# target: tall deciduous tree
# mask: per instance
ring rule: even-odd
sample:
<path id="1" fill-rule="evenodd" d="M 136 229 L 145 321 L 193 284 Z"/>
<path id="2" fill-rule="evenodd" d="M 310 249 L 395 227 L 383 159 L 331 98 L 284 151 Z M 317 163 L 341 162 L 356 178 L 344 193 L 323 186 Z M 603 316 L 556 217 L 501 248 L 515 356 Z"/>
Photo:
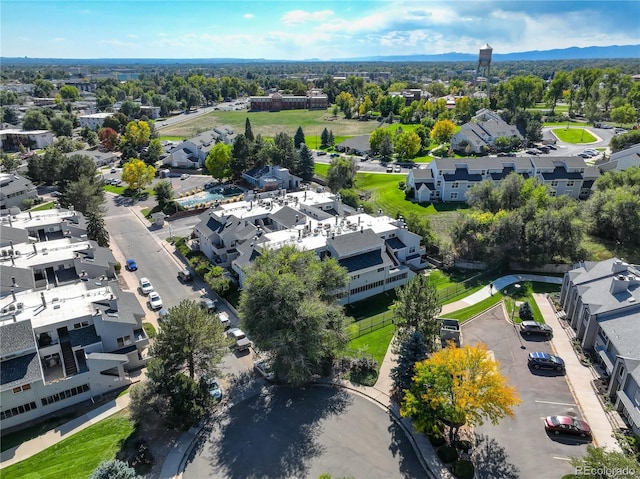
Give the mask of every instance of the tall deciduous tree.
<path id="1" fill-rule="evenodd" d="M 125 141 L 130 143 L 139 149 L 145 146 L 149 143 L 151 132 L 149 125 L 146 121 L 139 120 L 128 122 L 121 141 Z"/>
<path id="2" fill-rule="evenodd" d="M 69 101 L 75 101 L 80 99 L 79 91 L 78 91 L 77 87 L 70 85 L 65 85 L 60 88 L 60 94 L 63 99 Z"/>
<path id="3" fill-rule="evenodd" d="M 82 177 L 87 177 L 90 181 L 95 182 L 96 174 L 96 168 L 95 164 L 91 158 L 85 155 L 79 155 L 75 154 L 63 159 L 59 173 L 59 177 L 58 184 L 62 192 L 66 191 L 66 188 L 69 183 L 76 181 Z"/>
<path id="4" fill-rule="evenodd" d="M 394 138 L 394 149 L 400 159 L 409 159 L 415 157 L 420 150 L 421 146 L 421 141 L 419 136 L 414 131 L 404 131 Z"/>
<path id="5" fill-rule="evenodd" d="M 209 173 L 215 178 L 221 181 L 231 176 L 232 172 L 231 168 L 232 150 L 231 146 L 221 142 L 215 144 L 208 153 L 205 161 L 205 165 Z"/>
<path id="6" fill-rule="evenodd" d="M 160 207 L 163 208 L 169 203 L 173 200 L 174 193 L 172 185 L 170 181 L 164 180 L 159 182 L 155 185 L 154 190 L 156 194 L 156 198 Z"/>
<path id="7" fill-rule="evenodd" d="M 132 159 L 124 164 L 122 172 L 122 180 L 128 184 L 130 189 L 136 192 L 138 192 L 143 189 L 152 182 L 156 171 L 154 167 L 150 165 L 146 165 L 142 160 Z"/>
<path id="8" fill-rule="evenodd" d="M 352 188 L 355 183 L 355 176 L 357 172 L 355 161 L 349 158 L 339 157 L 335 157 L 330 164 L 327 173 L 327 185 L 333 192 L 337 192 L 345 188 Z"/>
<path id="9" fill-rule="evenodd" d="M 341 306 L 337 305 L 335 295 L 347 285 L 348 277 L 346 271 L 332 258 L 321 261 L 312 251 L 300 251 L 294 246 L 286 246 L 278 250 L 264 250 L 247 271 L 244 288 L 241 294 L 239 311 L 243 323 L 258 348 L 270 353 L 274 361 L 273 368 L 278 378 L 290 384 L 298 385 L 308 382 L 314 374 L 320 373 L 324 361 L 329 361 L 346 346 L 348 339 L 345 329 L 346 319 Z"/>
<path id="10" fill-rule="evenodd" d="M 404 341 L 413 331 L 420 331 L 424 338 L 429 352 L 437 350 L 440 334 L 441 322 L 438 318 L 441 308 L 438 299 L 436 286 L 427 275 L 416 275 L 405 285 L 398 290 L 395 305 L 395 323 L 397 327 L 397 341 Z"/>
<path id="11" fill-rule="evenodd" d="M 170 308 L 168 314 L 163 319 L 161 328 L 152 347 L 153 355 L 165 363 L 165 367 L 174 375 L 184 369 L 188 372 L 189 377 L 193 379 L 197 376 L 212 375 L 228 349 L 228 343 L 224 334 L 224 328 L 217 318 L 200 307 L 198 303 L 192 300 L 185 299 L 175 306 Z"/>
<path id="12" fill-rule="evenodd" d="M 415 375 L 410 389 L 406 392 L 401 408 L 401 415 L 412 418 L 414 427 L 421 432 L 438 434 L 444 425 L 450 428 L 450 442 L 455 442 L 460 426 L 467 424 L 474 426 L 481 425 L 487 420 L 496 425 L 504 417 L 513 415 L 513 408 L 521 402 L 515 390 L 500 373 L 498 364 L 489 354 L 484 344 L 480 343 L 475 346 L 449 347 L 432 354 L 430 358 L 415 365 Z"/>
<path id="13" fill-rule="evenodd" d="M 24 130 L 46 130 L 50 128 L 49 120 L 42 111 L 36 109 L 32 109 L 27 111 L 22 121 L 22 126 Z"/>
<path id="14" fill-rule="evenodd" d="M 610 478 L 621 479 L 637 479 L 640 466 L 634 458 L 626 455 L 622 452 L 614 451 L 610 451 L 605 447 L 601 448 L 597 448 L 589 444 L 583 457 L 575 457 L 571 458 L 571 464 L 576 472 L 576 477 L 587 479 L 606 479 Z"/>
<path id="15" fill-rule="evenodd" d="M 398 357 L 396 366 L 391 371 L 391 376 L 393 383 L 392 392 L 394 396 L 400 399 L 404 398 L 404 391 L 409 389 L 412 383 L 412 379 L 415 373 L 415 364 L 426 359 L 428 355 L 427 347 L 425 342 L 424 337 L 420 331 L 414 331 L 404 340 L 400 344 L 398 352 Z"/>
<path id="16" fill-rule="evenodd" d="M 92 179 L 82 175 L 78 180 L 67 184 L 66 189 L 60 200 L 61 206 L 66 207 L 72 206 L 78 211 L 85 213 L 92 211 L 98 210 L 101 206 L 104 200 L 104 191 L 101 182 L 97 182 Z"/>
<path id="17" fill-rule="evenodd" d="M 99 141 L 100 139 L 101 144 L 106 150 L 111 151 L 118 145 L 118 133 L 114 129 L 106 127 L 99 130 L 98 135 Z"/>
<path id="18" fill-rule="evenodd" d="M 96 241 L 99 246 L 104 247 L 109 247 L 109 234 L 106 228 L 103 216 L 99 210 L 91 210 L 86 212 L 87 224 L 87 235 L 88 239 Z"/>
<path id="19" fill-rule="evenodd" d="M 431 132 L 431 137 L 440 144 L 449 142 L 454 133 L 455 129 L 454 123 L 447 119 L 436 122 Z"/>

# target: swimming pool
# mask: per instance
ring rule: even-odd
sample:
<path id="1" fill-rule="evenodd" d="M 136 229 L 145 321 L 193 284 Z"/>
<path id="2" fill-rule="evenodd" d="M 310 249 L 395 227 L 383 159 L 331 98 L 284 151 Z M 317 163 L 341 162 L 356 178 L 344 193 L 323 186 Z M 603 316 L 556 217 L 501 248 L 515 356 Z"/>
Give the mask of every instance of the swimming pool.
<path id="1" fill-rule="evenodd" d="M 235 196 L 241 195 L 245 192 L 240 188 L 232 186 L 228 187 L 222 186 L 224 187 L 216 187 L 209 190 L 194 194 L 187 197 L 176 199 L 175 201 L 183 207 L 190 207 L 194 205 L 205 203 L 212 203 L 219 200 Z"/>

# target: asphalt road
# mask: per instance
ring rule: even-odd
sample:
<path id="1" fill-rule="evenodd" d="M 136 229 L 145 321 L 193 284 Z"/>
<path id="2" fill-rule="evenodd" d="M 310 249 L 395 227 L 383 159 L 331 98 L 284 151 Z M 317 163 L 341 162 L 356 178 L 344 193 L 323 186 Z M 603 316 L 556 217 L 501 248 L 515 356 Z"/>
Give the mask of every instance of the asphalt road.
<path id="1" fill-rule="evenodd" d="M 463 340 L 467 345 L 480 341 L 484 342 L 500 364 L 502 373 L 507 376 L 510 384 L 516 388 L 523 403 L 516 408 L 514 417 L 502 419 L 498 425 L 485 424 L 476 428 L 476 436 L 482 438 L 475 452 L 479 479 L 512 479 L 521 478 L 556 479 L 574 471 L 567 460 L 571 457 L 584 455 L 588 442 L 579 438 L 549 435 L 544 429 L 543 418 L 550 415 L 568 415 L 580 418 L 579 409 L 570 391 L 564 375 L 546 371 L 531 371 L 527 365 L 527 356 L 529 352 L 539 351 L 552 353 L 549 342 L 542 339 L 523 339 L 521 344 L 519 333 L 505 320 L 501 309 L 497 308 L 462 327 Z"/>
<path id="2" fill-rule="evenodd" d="M 134 274 L 136 278 L 147 277 L 161 297 L 165 307 L 170 308 L 186 298 L 196 300 L 204 295 L 216 299 L 215 293 L 207 292 L 203 283 L 198 280 L 186 284 L 178 281 L 177 272 L 185 267 L 178 257 L 173 257 L 161 244 L 162 239 L 170 236 L 170 231 L 175 235 L 185 235 L 191 232 L 193 227 L 198 221 L 197 215 L 176 221 L 170 230 L 168 224 L 163 228 L 148 225 L 135 215 L 129 204 L 130 199 L 113 195 L 107 195 L 105 221 L 112 242 L 115 242 L 125 258 L 134 258 L 139 268 Z M 252 368 L 253 360 L 253 352 L 241 354 L 230 352 L 223 360 L 221 369 L 224 375 L 240 374 Z M 220 299 L 217 304 L 221 310 L 226 311 L 234 325 L 238 324 L 237 316 Z M 157 312 L 153 311 L 145 304 L 147 316 L 156 316 Z M 151 207 L 155 204 L 154 200 L 148 200 L 144 203 Z M 222 387 L 226 386 L 226 380 L 221 380 Z M 138 285 L 129 285 L 132 290 Z"/>
<path id="3" fill-rule="evenodd" d="M 362 397 L 332 388 L 316 387 L 305 389 L 272 387 L 263 388 L 261 393 L 231 407 L 211 424 L 202 442 L 197 445 L 184 470 L 183 479 L 218 478 L 240 479 L 253 478 L 314 478 L 329 472 L 334 478 L 343 477 L 378 479 L 424 477 L 425 473 L 403 432 L 383 409 Z"/>

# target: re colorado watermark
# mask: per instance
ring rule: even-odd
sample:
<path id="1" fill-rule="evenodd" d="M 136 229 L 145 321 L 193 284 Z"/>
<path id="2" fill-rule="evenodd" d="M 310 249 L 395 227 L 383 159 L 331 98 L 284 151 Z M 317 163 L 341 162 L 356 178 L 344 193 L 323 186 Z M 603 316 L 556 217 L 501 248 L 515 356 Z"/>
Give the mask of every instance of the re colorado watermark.
<path id="1" fill-rule="evenodd" d="M 593 476 L 613 478 L 620 477 L 637 477 L 635 468 L 627 467 L 621 468 L 601 467 L 579 466 L 575 468 L 574 476 Z M 640 469 L 636 472 L 640 473 Z"/>

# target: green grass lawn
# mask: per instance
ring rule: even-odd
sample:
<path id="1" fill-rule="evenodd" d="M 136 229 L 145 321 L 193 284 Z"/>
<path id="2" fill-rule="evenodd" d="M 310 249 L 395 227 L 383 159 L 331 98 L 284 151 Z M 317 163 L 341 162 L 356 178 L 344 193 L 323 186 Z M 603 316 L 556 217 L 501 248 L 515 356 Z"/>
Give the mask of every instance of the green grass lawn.
<path id="1" fill-rule="evenodd" d="M 125 186 L 121 186 L 105 185 L 104 188 L 105 191 L 116 194 L 121 195 L 127 187 Z"/>
<path id="2" fill-rule="evenodd" d="M 394 325 L 390 324 L 389 325 L 350 341 L 347 347 L 351 356 L 357 356 L 357 351 L 362 351 L 372 356 L 380 367 L 394 334 Z"/>
<path id="3" fill-rule="evenodd" d="M 464 322 L 468 320 L 489 308 L 499 303 L 503 298 L 502 294 L 496 292 L 494 295 L 468 307 L 446 314 L 446 318 L 455 319 L 459 320 L 460 322 Z"/>
<path id="4" fill-rule="evenodd" d="M 542 125 L 546 127 L 560 126 L 565 127 L 569 126 L 586 127 L 591 126 L 584 122 L 576 121 L 570 120 L 572 121 L 552 122 L 546 122 Z"/>
<path id="5" fill-rule="evenodd" d="M 124 442 L 134 431 L 134 426 L 131 420 L 127 417 L 127 413 L 122 411 L 81 431 L 51 447 L 25 460 L 2 469 L 2 479 L 32 479 L 87 478 L 91 473 L 102 461 L 114 459 Z"/>
<path id="6" fill-rule="evenodd" d="M 53 209 L 57 206 L 55 206 L 55 202 L 51 201 L 52 202 L 48 202 L 40 204 L 31 208 L 30 211 L 41 211 L 46 210 Z"/>
<path id="7" fill-rule="evenodd" d="M 553 130 L 553 132 L 561 141 L 574 144 L 591 143 L 596 141 L 597 139 L 592 135 L 584 128 L 558 128 Z"/>
<path id="8" fill-rule="evenodd" d="M 333 132 L 336 143 L 347 137 L 371 133 L 378 125 L 377 121 L 346 120 L 340 114 L 336 119 L 331 115 L 331 108 L 327 110 L 291 110 L 276 112 L 216 111 L 192 119 L 176 125 L 160 128 L 161 138 L 167 137 L 191 138 L 199 132 L 206 131 L 221 125 L 229 125 L 238 133 L 244 133 L 245 121 L 249 118 L 254 135 L 259 134 L 265 137 L 273 137 L 280 132 L 285 132 L 293 136 L 300 125 L 304 133 L 310 137 L 320 136 L 324 128 Z M 307 142 L 308 146 L 312 146 Z"/>
<path id="9" fill-rule="evenodd" d="M 181 141 L 185 140 L 185 137 L 183 136 L 173 136 L 163 135 L 158 137 L 161 141 Z"/>

